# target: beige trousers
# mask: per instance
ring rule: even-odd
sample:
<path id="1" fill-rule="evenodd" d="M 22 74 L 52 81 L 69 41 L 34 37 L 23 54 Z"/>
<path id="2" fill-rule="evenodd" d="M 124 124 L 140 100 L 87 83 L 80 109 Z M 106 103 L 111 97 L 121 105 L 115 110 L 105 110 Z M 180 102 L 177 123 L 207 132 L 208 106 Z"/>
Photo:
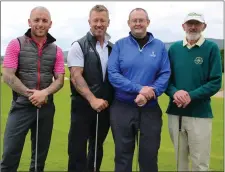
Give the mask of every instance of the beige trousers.
<path id="1" fill-rule="evenodd" d="M 191 166 L 192 171 L 208 171 L 209 169 L 210 154 L 211 146 L 211 140 L 212 122 L 212 118 L 203 118 L 187 117 L 183 116 L 182 119 L 181 132 L 180 136 L 179 151 L 179 165 L 177 165 L 178 169 L 176 170 L 181 171 L 188 171 L 190 170 L 189 165 L 189 157 L 191 162 L 192 168 Z M 176 155 L 176 161 L 178 158 L 178 146 L 179 124 L 179 116 L 173 115 L 168 115 L 168 121 L 169 133 L 175 149 Z"/>

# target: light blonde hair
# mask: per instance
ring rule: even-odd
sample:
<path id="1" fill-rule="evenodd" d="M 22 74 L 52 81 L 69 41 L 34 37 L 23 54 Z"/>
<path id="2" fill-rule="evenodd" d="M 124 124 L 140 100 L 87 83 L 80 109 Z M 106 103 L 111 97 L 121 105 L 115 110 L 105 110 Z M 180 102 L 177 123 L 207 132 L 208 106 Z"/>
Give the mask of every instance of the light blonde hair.
<path id="1" fill-rule="evenodd" d="M 103 5 L 96 5 L 90 10 L 89 17 L 90 17 L 92 12 L 94 11 L 99 12 L 104 12 L 105 11 L 109 17 L 109 13 L 107 8 Z"/>

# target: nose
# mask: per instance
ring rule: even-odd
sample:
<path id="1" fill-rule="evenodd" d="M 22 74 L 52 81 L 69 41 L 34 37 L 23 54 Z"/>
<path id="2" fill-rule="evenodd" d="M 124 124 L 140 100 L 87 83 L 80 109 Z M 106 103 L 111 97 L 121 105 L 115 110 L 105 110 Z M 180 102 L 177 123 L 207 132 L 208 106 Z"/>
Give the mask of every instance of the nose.
<path id="1" fill-rule="evenodd" d="M 42 26 L 43 24 L 44 23 L 40 20 L 37 24 L 39 25 L 37 26 Z"/>
<path id="2" fill-rule="evenodd" d="M 196 25 L 194 23 L 193 25 L 192 23 L 191 28 L 194 29 Z"/>
<path id="3" fill-rule="evenodd" d="M 99 22 L 98 20 L 97 25 L 97 26 L 101 26 L 102 25 L 100 20 Z"/>
<path id="4" fill-rule="evenodd" d="M 140 25 L 141 23 L 140 19 L 139 21 L 138 19 L 136 22 L 136 25 Z"/>

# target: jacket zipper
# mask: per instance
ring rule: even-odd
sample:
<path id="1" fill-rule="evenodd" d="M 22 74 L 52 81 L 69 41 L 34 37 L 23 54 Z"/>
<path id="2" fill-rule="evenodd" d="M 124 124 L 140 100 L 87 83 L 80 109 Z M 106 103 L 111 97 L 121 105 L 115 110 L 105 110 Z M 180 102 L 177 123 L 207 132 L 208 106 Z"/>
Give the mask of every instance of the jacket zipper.
<path id="1" fill-rule="evenodd" d="M 146 43 L 142 48 L 141 50 L 140 47 L 138 43 L 135 39 L 131 37 L 136 43 L 138 45 L 139 51 L 140 52 L 142 52 L 144 47 L 148 44 L 152 42 L 154 39 L 154 38 Z"/>
<path id="2" fill-rule="evenodd" d="M 41 62 L 40 61 L 42 54 L 42 48 L 38 48 L 38 62 L 37 71 L 38 69 L 37 75 L 38 79 L 37 77 L 37 90 L 41 89 L 40 88 L 40 79 L 41 81 L 40 76 L 40 68 Z"/>

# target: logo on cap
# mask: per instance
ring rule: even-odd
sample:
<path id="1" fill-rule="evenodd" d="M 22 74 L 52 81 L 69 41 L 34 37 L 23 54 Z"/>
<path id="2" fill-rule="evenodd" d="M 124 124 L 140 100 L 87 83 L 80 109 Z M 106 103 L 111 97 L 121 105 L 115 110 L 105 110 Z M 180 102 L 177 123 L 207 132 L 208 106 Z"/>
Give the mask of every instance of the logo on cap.
<path id="1" fill-rule="evenodd" d="M 193 13 L 189 13 L 188 16 L 197 16 L 201 17 L 203 15 L 199 14 L 198 14 L 194 12 Z"/>
<path id="2" fill-rule="evenodd" d="M 186 17 L 184 21 L 184 23 L 185 23 L 190 20 L 196 20 L 202 23 L 205 23 L 204 16 L 203 15 L 198 13 L 192 12 L 193 13 L 189 13 Z"/>

